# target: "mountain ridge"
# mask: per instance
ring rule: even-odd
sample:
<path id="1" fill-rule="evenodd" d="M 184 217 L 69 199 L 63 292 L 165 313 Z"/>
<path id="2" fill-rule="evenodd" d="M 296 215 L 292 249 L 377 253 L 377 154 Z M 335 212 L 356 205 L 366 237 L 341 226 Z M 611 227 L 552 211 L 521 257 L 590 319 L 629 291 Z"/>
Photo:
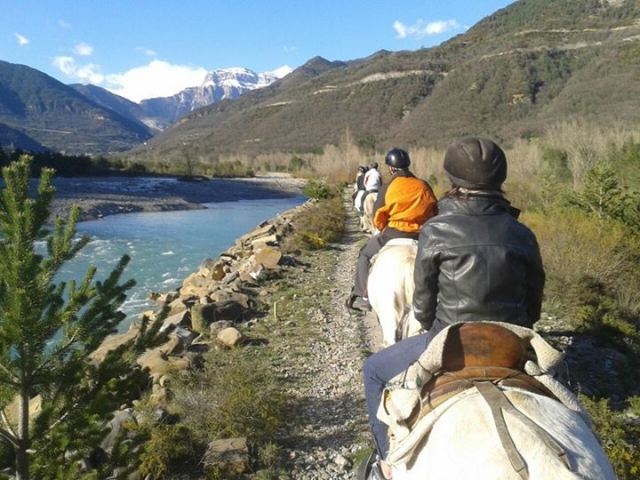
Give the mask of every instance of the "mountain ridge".
<path id="1" fill-rule="evenodd" d="M 620 121 L 638 121 L 635 113 L 640 107 L 640 3 L 631 0 L 611 2 L 592 0 L 520 0 L 496 12 L 461 34 L 436 47 L 413 51 L 377 52 L 367 58 L 334 64 L 324 59 L 312 59 L 280 82 L 259 92 L 252 92 L 232 103 L 214 104 L 187 115 L 148 144 L 147 149 L 137 148 L 127 155 L 147 159 L 152 148 L 154 157 L 177 158 L 176 152 L 185 153 L 178 145 L 193 145 L 189 153 L 205 162 L 214 162 L 222 155 L 288 152 L 294 154 L 320 150 L 330 144 L 337 144 L 348 131 L 359 145 L 379 150 L 398 144 L 408 147 L 443 146 L 456 137 L 472 134 L 489 135 L 502 142 L 538 136 L 552 123 L 580 118 L 604 124 Z"/>
<path id="2" fill-rule="evenodd" d="M 277 70 L 278 74 L 272 73 L 257 73 L 242 67 L 233 67 L 226 69 L 219 69 L 208 72 L 200 86 L 196 87 L 188 87 L 172 96 L 152 98 L 143 100 L 139 103 L 142 109 L 152 117 L 160 118 L 166 122 L 167 126 L 174 123 L 182 116 L 197 109 L 225 99 L 234 99 L 246 93 L 272 84 L 290 71 L 284 68 Z"/>
<path id="3" fill-rule="evenodd" d="M 150 132 L 138 123 L 112 110 L 105 109 L 76 90 L 43 73 L 24 65 L 18 65 L 0 61 L 0 123 L 8 128 L 19 132 L 45 148 L 71 154 L 84 153 L 95 148 L 100 153 L 124 151 L 151 138 Z M 5 137 L 0 137 L 0 145 L 6 145 Z M 24 148 L 21 141 L 17 147 Z"/>

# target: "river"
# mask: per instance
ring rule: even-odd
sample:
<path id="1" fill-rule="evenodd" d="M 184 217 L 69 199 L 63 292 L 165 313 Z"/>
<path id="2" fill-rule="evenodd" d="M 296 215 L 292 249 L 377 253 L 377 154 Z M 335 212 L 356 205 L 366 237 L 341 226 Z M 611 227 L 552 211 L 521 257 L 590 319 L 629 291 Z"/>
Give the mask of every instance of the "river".
<path id="1" fill-rule="evenodd" d="M 102 219 L 78 223 L 78 232 L 89 236 L 91 240 L 75 259 L 68 263 L 58 275 L 57 280 L 82 279 L 90 264 L 97 267 L 96 278 L 101 280 L 106 278 L 123 254 L 127 254 L 132 258 L 122 280 L 136 279 L 136 286 L 130 290 L 122 309 L 128 316 L 118 330 L 125 331 L 141 312 L 158 307 L 147 298 L 150 292 L 169 292 L 179 287 L 187 276 L 197 270 L 204 258 L 216 258 L 234 244 L 236 239 L 252 230 L 261 222 L 307 201 L 305 197 L 276 199 L 247 200 L 204 204 L 206 209 L 181 211 L 138 213 L 108 216 Z"/>

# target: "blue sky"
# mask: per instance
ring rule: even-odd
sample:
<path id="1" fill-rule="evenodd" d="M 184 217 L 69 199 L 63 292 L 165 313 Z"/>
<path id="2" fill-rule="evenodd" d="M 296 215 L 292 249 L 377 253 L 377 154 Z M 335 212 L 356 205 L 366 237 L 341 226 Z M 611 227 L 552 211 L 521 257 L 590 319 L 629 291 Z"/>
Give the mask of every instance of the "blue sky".
<path id="1" fill-rule="evenodd" d="M 233 67 L 245 67 L 258 73 L 274 71 L 284 66 L 296 68 L 317 55 L 330 60 L 351 60 L 366 57 L 382 49 L 393 51 L 408 50 L 434 46 L 464 31 L 488 15 L 514 2 L 509 0 L 179 0 L 0 0 L 0 60 L 29 66 L 45 73 L 64 83 L 92 83 L 137 102 L 141 99 L 172 95 L 187 87 L 201 85 L 207 71 Z"/>

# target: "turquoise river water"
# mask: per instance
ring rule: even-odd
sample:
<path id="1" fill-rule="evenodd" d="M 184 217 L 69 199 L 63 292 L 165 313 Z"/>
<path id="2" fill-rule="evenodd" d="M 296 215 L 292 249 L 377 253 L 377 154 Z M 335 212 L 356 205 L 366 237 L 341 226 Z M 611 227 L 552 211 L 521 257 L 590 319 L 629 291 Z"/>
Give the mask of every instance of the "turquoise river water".
<path id="1" fill-rule="evenodd" d="M 295 197 L 282 199 L 248 200 L 205 204 L 207 209 L 164 212 L 137 213 L 109 216 L 102 219 L 78 223 L 78 232 L 89 236 L 91 241 L 74 260 L 68 263 L 59 275 L 58 280 L 81 279 L 91 264 L 97 267 L 97 280 L 106 278 L 123 254 L 127 254 L 132 258 L 123 276 L 123 280 L 134 278 L 138 284 L 129 291 L 128 297 L 122 309 L 128 317 L 120 326 L 121 331 L 125 331 L 141 312 L 157 307 L 148 298 L 149 292 L 169 292 L 179 287 L 187 276 L 198 269 L 204 258 L 216 258 L 234 244 L 236 239 L 252 230 L 261 222 L 303 203 L 306 197 Z"/>

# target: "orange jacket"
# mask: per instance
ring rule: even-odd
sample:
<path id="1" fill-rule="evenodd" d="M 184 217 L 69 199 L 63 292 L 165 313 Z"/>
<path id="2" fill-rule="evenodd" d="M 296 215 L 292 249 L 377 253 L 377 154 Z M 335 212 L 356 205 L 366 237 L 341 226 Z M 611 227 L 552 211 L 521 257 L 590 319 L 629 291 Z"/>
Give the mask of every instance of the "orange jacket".
<path id="1" fill-rule="evenodd" d="M 374 208 L 374 223 L 377 229 L 381 231 L 388 227 L 405 232 L 419 232 L 423 224 L 430 218 L 436 215 L 438 211 L 436 198 L 428 183 L 416 177 L 408 171 L 399 170 L 392 177 L 389 183 L 381 187 Z"/>

